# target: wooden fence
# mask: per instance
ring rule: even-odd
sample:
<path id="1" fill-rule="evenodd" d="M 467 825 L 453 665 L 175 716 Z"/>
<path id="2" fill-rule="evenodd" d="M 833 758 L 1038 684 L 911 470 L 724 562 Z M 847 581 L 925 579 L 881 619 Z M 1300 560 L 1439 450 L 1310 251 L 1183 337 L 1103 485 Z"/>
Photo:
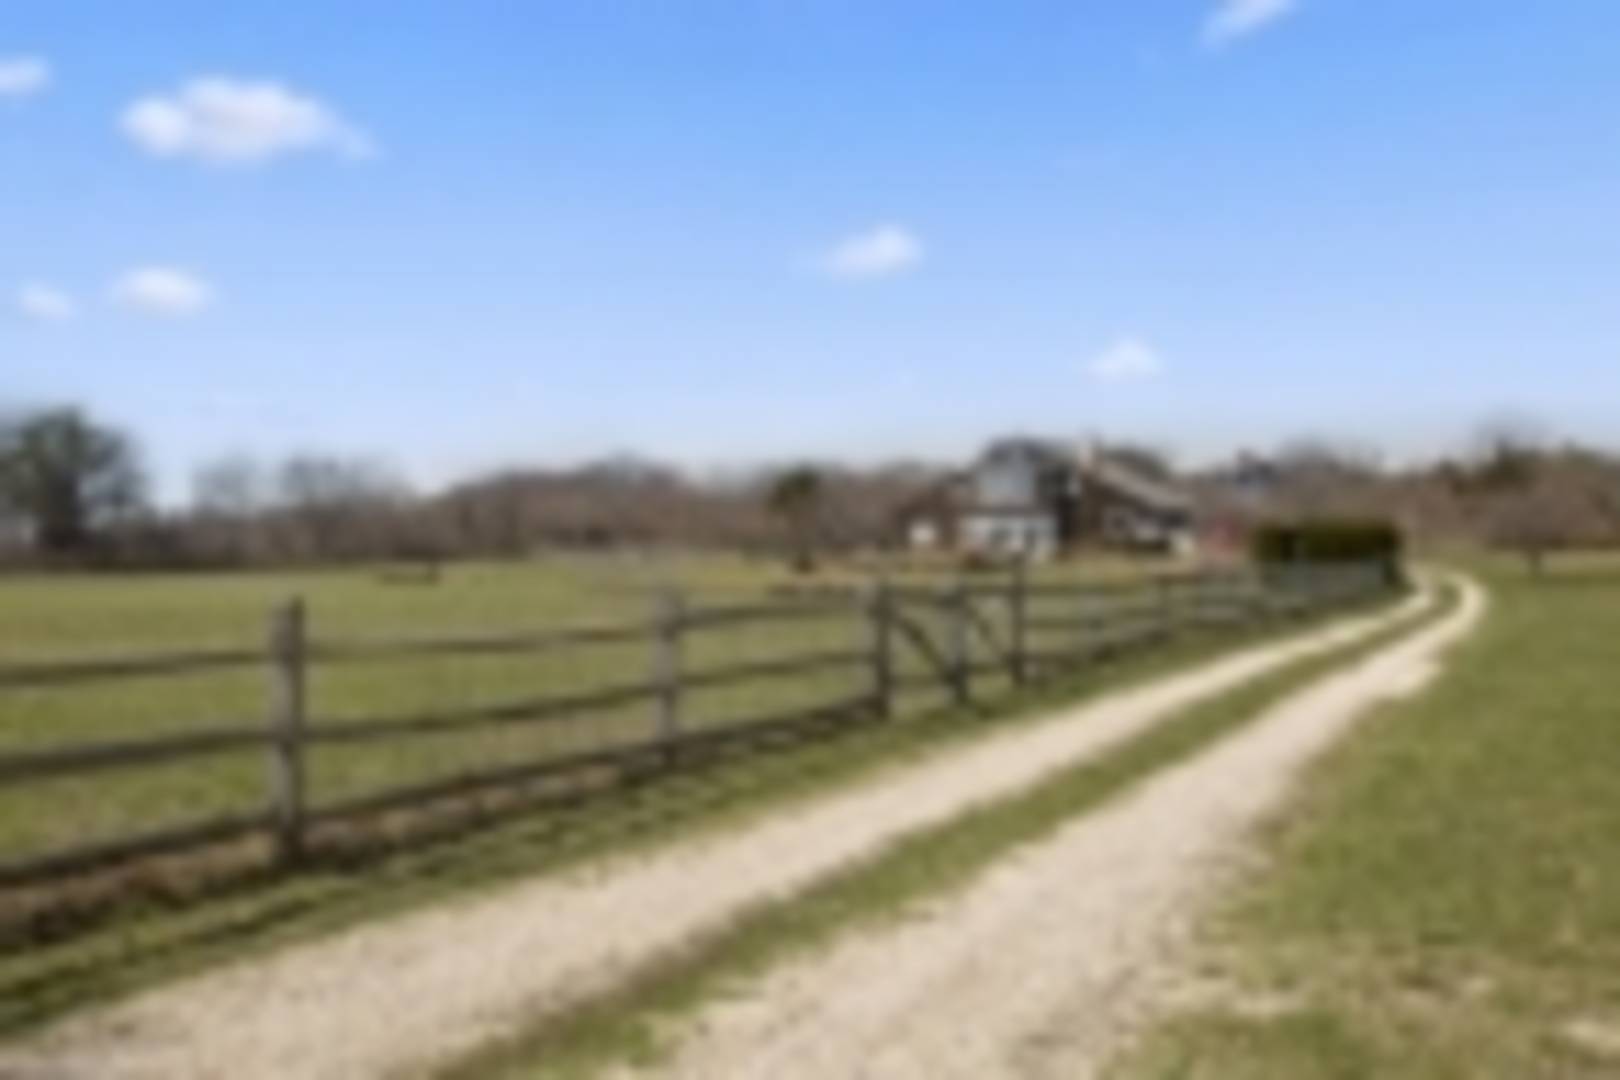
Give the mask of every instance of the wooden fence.
<path id="1" fill-rule="evenodd" d="M 384 641 L 323 641 L 312 636 L 303 603 L 291 600 L 270 613 L 263 647 L 0 665 L 0 704 L 8 691 L 258 667 L 268 676 L 260 722 L 216 725 L 125 740 L 74 743 L 0 753 L 0 793 L 57 779 L 163 766 L 244 751 L 263 755 L 267 778 L 257 807 L 121 832 L 0 860 L 0 885 L 30 885 L 260 835 L 270 839 L 270 856 L 282 867 L 297 865 L 317 827 L 572 773 L 672 767 L 699 749 L 884 719 L 917 707 L 918 695 L 961 706 L 1188 632 L 1290 616 L 1371 597 L 1391 586 L 1383 566 L 1294 567 L 1284 573 L 1226 572 L 1085 585 L 1038 582 L 1016 571 L 1004 580 L 961 582 L 935 588 L 874 582 L 866 588 L 769 597 L 745 604 L 692 604 L 674 590 L 663 594 L 651 619 L 524 633 Z M 356 719 L 323 717 L 309 678 L 315 668 L 389 658 L 550 653 L 598 645 L 626 646 L 645 657 L 646 675 L 577 691 L 423 712 Z M 571 718 L 629 708 L 646 720 L 627 735 L 625 725 L 561 743 L 533 756 L 323 801 L 310 799 L 305 778 L 309 756 L 317 747 L 382 743 L 481 729 L 553 724 Z M 845 644 L 799 648 L 785 655 L 699 666 L 686 661 L 687 646 L 705 633 L 802 620 L 829 620 L 851 631 Z M 792 679 L 835 670 L 849 676 L 850 688 L 828 698 L 716 724 L 702 721 L 688 705 L 689 696 L 703 688 Z"/>

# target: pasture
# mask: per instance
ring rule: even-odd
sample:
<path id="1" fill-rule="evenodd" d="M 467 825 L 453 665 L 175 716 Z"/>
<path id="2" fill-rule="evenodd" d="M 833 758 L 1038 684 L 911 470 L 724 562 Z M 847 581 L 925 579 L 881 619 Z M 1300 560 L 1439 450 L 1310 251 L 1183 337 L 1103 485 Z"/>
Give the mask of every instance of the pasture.
<path id="1" fill-rule="evenodd" d="M 117 657 L 181 649 L 260 649 L 266 641 L 270 611 L 289 596 L 304 598 L 311 641 L 352 643 L 488 635 L 649 619 L 659 583 L 675 581 L 693 598 L 719 603 L 747 600 L 780 579 L 775 565 L 716 559 L 685 559 L 659 564 L 604 558 L 447 566 L 436 583 L 419 583 L 375 567 L 297 572 L 176 575 L 82 575 L 0 579 L 0 664 L 77 657 Z M 629 641 L 555 652 L 377 657 L 342 665 L 312 665 L 307 693 L 312 724 L 423 714 L 545 694 L 564 694 L 648 677 L 653 661 L 645 642 Z M 0 750 L 36 749 L 265 723 L 271 674 L 262 664 L 220 669 L 0 690 Z M 265 755 L 251 748 L 159 768 L 101 773 L 0 790 L 0 853 L 13 854 L 113 834 L 137 820 L 149 826 L 238 810 L 265 800 Z M 521 755 L 645 730 L 654 720 L 651 708 L 612 710 L 539 728 L 430 735 L 390 744 L 324 748 L 308 761 L 309 798 L 318 805 L 387 783 L 402 783 Z M 784 625 L 756 635 L 710 635 L 694 643 L 693 664 L 764 658 L 780 651 L 848 644 L 857 629 L 853 608 L 847 618 Z M 708 719 L 836 691 L 838 671 L 830 677 L 693 702 Z"/>
<path id="2" fill-rule="evenodd" d="M 1516 562 L 1480 561 L 1473 567 L 1494 590 L 1493 609 L 1481 633 L 1458 650 L 1441 682 L 1421 698 L 1389 706 L 1314 770 L 1297 813 L 1278 823 L 1268 839 L 1269 859 L 1206 934 L 1205 1002 L 1166 1022 L 1116 1071 L 1119 1078 L 1435 1078 L 1612 1077 L 1620 1073 L 1620 660 L 1620 557 L 1558 556 L 1544 579 L 1535 579 Z"/>
<path id="3" fill-rule="evenodd" d="M 682 633 L 678 661 L 683 672 L 704 681 L 680 694 L 682 731 L 716 730 L 766 716 L 859 703 L 872 692 L 871 627 L 851 588 L 864 578 L 848 568 L 796 580 L 776 563 L 714 558 L 647 560 L 604 557 L 447 566 L 438 580 L 426 581 L 378 568 L 272 573 L 119 576 L 77 575 L 0 579 L 0 672 L 54 659 L 125 657 L 177 649 L 264 649 L 271 609 L 290 595 L 304 598 L 312 645 L 363 648 L 342 663 L 312 662 L 308 670 L 308 722 L 313 731 L 496 708 L 540 698 L 588 696 L 646 684 L 661 661 L 648 632 L 665 585 L 678 585 L 690 608 L 725 609 L 758 603 L 775 586 L 835 587 L 788 619 L 721 621 Z M 262 812 L 268 797 L 264 747 L 236 745 L 198 759 L 0 785 L 0 861 L 121 836 L 134 824 L 156 831 L 181 823 Z M 104 741 L 123 742 L 224 730 L 264 729 L 274 701 L 272 668 L 252 657 L 244 663 L 86 682 L 24 682 L 0 685 L 0 754 L 53 751 Z M 534 723 L 420 731 L 400 740 L 318 744 L 306 757 L 305 799 L 314 810 L 344 806 L 372 793 L 529 760 L 561 758 L 647 742 L 660 734 L 659 702 L 621 699 Z M 637 627 L 632 634 L 555 649 L 388 652 L 364 648 L 380 643 L 541 632 L 581 625 Z M 1080 642 L 1081 617 L 1102 623 L 1146 599 L 1100 590 L 1083 613 L 1056 595 L 1043 611 L 1063 619 L 1032 620 L 1033 649 L 1055 649 Z M 902 703 L 939 699 L 941 690 L 911 650 L 897 650 L 894 677 Z M 1101 578 L 1113 581 L 1142 571 L 1105 562 L 1047 567 L 1036 579 L 1037 587 Z M 1005 577 L 986 575 L 974 580 L 992 636 L 1006 633 Z M 982 635 L 963 644 L 982 690 L 1008 681 Z M 727 671 L 787 663 L 781 676 L 731 681 Z M 901 576 L 910 585 L 944 585 L 938 571 Z M 942 612 L 926 606 L 915 616 L 938 627 Z M 790 667 L 807 655 L 826 660 L 810 671 Z"/>

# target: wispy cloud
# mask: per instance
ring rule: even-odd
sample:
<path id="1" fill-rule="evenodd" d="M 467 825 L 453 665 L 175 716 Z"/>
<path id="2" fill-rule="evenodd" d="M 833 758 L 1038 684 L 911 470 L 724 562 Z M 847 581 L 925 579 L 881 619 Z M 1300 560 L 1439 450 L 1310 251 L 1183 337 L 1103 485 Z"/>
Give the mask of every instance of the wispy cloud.
<path id="1" fill-rule="evenodd" d="M 15 299 L 17 309 L 26 316 L 39 322 L 65 322 L 77 315 L 77 304 L 70 295 L 59 289 L 42 283 L 30 282 L 23 285 L 18 289 Z"/>
<path id="2" fill-rule="evenodd" d="M 832 247 L 818 262 L 822 271 L 831 276 L 849 280 L 872 279 L 892 276 L 908 271 L 920 263 L 924 257 L 924 248 L 919 238 L 905 227 L 892 224 L 883 224 L 844 239 Z"/>
<path id="3" fill-rule="evenodd" d="M 215 164 L 253 165 L 288 153 L 326 151 L 349 159 L 366 159 L 377 154 L 372 139 L 323 102 L 273 82 L 256 82 L 211 75 L 193 80 L 171 94 L 146 96 L 132 103 L 122 114 L 121 127 L 127 136 L 150 155 L 169 158 L 191 158 Z"/>
<path id="4" fill-rule="evenodd" d="M 1166 366 L 1162 355 L 1150 345 L 1138 337 L 1127 335 L 1118 339 L 1091 358 L 1087 365 L 1087 372 L 1096 381 L 1110 383 L 1138 382 L 1153 379 L 1163 374 Z"/>
<path id="5" fill-rule="evenodd" d="M 52 76 L 51 66 L 48 61 L 39 57 L 25 56 L 21 57 L 0 57 L 0 99 L 7 98 L 19 99 L 41 92 L 49 86 Z"/>
<path id="6" fill-rule="evenodd" d="M 1219 4 L 1206 20 L 1203 30 L 1203 43 L 1209 48 L 1221 48 L 1263 30 L 1295 12 L 1299 6 L 1299 0 L 1220 0 Z"/>
<path id="7" fill-rule="evenodd" d="M 182 318 L 198 314 L 213 302 L 214 290 L 205 280 L 185 270 L 169 267 L 149 266 L 130 270 L 114 282 L 110 293 L 114 301 L 129 310 L 164 318 Z"/>

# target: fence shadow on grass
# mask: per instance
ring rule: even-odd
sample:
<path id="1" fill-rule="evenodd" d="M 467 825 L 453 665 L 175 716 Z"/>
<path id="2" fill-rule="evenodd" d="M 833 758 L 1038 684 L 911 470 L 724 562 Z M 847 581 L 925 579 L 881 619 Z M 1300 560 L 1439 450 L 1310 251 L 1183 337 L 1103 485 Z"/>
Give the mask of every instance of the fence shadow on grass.
<path id="1" fill-rule="evenodd" d="M 897 750 L 942 744 L 955 731 L 983 730 L 988 711 L 945 707 L 882 726 L 854 726 L 784 735 L 772 744 L 717 744 L 674 769 L 628 772 L 605 782 L 567 792 L 501 793 L 498 807 L 481 800 L 445 811 L 388 839 L 374 830 L 326 839 L 312 848 L 302 874 L 289 879 L 259 859 L 246 859 L 198 877 L 194 861 L 183 878 L 147 877 L 138 891 L 125 886 L 67 906 L 58 901 L 29 923 L 11 927 L 7 947 L 31 951 L 0 965 L 0 1033 L 20 1030 L 85 1001 L 112 996 L 152 979 L 260 948 L 467 890 L 561 867 L 604 851 L 633 851 L 639 843 L 667 838 L 721 816 L 806 792 L 873 763 L 895 761 Z M 146 924 L 144 933 L 119 934 L 125 922 Z"/>

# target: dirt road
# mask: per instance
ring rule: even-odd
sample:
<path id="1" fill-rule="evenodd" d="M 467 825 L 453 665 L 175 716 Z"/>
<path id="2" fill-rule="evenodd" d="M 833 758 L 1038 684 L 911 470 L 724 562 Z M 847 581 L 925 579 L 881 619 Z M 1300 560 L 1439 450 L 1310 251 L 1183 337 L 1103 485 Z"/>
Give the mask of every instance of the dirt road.
<path id="1" fill-rule="evenodd" d="M 1254 825 L 1284 802 L 1302 767 L 1379 701 L 1420 688 L 1435 671 L 1438 655 L 1477 624 L 1486 603 L 1480 590 L 1469 582 L 1461 606 L 1438 623 L 1306 688 L 1206 753 L 1159 774 L 1124 798 L 995 867 L 966 891 L 897 926 L 859 936 L 766 975 L 753 989 L 705 1008 L 671 1061 L 652 1071 L 658 1077 L 921 1080 L 1091 1076 L 1154 1003 L 1154 992 L 1183 930 L 1216 892 Z"/>
<path id="2" fill-rule="evenodd" d="M 1419 594 L 1390 612 L 1352 618 L 1284 642 L 1254 648 L 1048 718 L 1021 724 L 867 778 L 858 784 L 779 808 L 750 823 L 630 858 L 619 858 L 364 927 L 179 982 L 65 1021 L 22 1042 L 0 1048 L 0 1075 L 7 1077 L 128 1077 L 335 1080 L 412 1073 L 449 1061 L 548 1012 L 613 984 L 637 965 L 726 922 L 751 905 L 792 893 L 853 860 L 869 857 L 908 832 L 943 822 L 975 805 L 1009 795 L 1072 763 L 1100 753 L 1181 709 L 1288 663 L 1365 637 L 1432 602 Z M 713 1048 L 733 1075 L 770 1075 L 747 1068 L 745 1054 L 734 1059 Z"/>

